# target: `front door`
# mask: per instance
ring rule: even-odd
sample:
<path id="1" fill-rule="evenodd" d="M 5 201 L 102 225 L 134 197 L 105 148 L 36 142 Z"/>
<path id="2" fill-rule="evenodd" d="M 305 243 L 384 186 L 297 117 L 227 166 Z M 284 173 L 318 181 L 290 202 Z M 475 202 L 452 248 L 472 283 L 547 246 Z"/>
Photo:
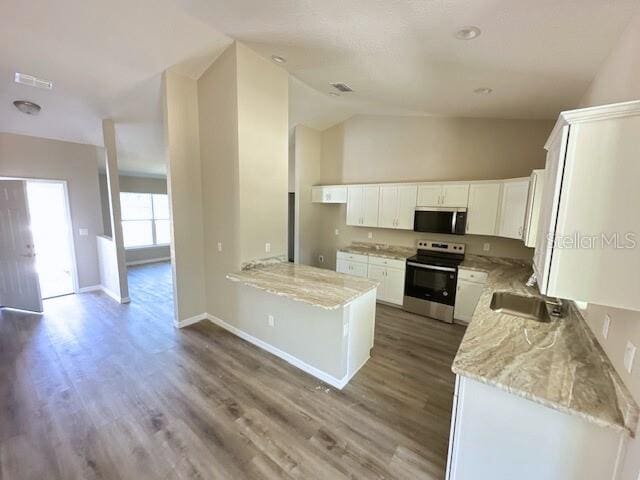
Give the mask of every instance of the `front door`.
<path id="1" fill-rule="evenodd" d="M 0 180 L 0 306 L 38 312 L 43 310 L 39 281 L 36 269 L 35 250 L 30 225 L 30 220 L 26 190 L 26 182 L 19 180 Z"/>

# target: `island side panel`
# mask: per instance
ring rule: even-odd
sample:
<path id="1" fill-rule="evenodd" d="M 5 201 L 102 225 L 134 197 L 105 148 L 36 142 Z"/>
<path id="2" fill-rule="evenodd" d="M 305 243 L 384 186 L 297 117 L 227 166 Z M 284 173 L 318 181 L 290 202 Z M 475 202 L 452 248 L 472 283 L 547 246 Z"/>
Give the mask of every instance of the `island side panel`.
<path id="1" fill-rule="evenodd" d="M 347 339 L 343 334 L 343 324 L 347 324 L 346 307 L 330 310 L 311 305 L 244 285 L 238 285 L 238 317 L 234 327 L 266 344 L 323 373 L 319 375 L 290 359 L 262 345 L 266 349 L 328 383 L 339 387 L 347 374 Z M 274 317 L 274 326 L 269 325 L 269 314 Z"/>
<path id="2" fill-rule="evenodd" d="M 376 289 L 364 294 L 355 300 L 347 306 L 348 328 L 348 374 L 347 381 L 352 378 L 370 357 L 370 351 L 373 346 L 374 340 L 375 319 L 376 307 Z"/>

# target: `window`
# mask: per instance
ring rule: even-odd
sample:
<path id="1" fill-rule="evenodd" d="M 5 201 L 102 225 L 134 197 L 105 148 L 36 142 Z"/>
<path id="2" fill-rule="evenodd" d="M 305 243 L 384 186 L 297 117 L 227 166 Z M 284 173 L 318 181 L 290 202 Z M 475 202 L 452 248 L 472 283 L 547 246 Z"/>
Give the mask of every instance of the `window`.
<path id="1" fill-rule="evenodd" d="M 129 193 L 120 193 L 124 244 L 125 248 L 131 248 L 158 245 L 166 245 L 170 243 L 169 208 L 167 194 Z"/>

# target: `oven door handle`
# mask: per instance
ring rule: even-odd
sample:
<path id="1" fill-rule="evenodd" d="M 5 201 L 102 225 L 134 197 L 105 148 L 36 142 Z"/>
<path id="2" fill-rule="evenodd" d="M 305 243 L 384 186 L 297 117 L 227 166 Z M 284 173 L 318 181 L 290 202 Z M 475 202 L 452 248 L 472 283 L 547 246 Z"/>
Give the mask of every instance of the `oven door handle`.
<path id="1" fill-rule="evenodd" d="M 407 262 L 407 265 L 419 268 L 426 269 L 451 272 L 456 272 L 456 268 L 450 267 L 445 267 L 428 265 L 411 262 Z"/>

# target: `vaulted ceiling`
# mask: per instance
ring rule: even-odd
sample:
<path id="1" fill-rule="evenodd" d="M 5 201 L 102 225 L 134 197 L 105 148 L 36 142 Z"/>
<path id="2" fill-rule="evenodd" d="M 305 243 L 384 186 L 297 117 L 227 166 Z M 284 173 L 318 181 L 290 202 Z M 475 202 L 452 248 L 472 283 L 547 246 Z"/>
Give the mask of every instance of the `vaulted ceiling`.
<path id="1" fill-rule="evenodd" d="M 323 129 L 356 113 L 436 115 L 517 118 L 553 118 L 561 110 L 574 107 L 639 5 L 638 0 L 416 0 L 390 1 L 354 0 L 233 0 L 112 0 L 108 2 L 89 2 L 78 0 L 5 0 L 0 7 L 0 131 L 19 133 L 101 145 L 100 119 L 110 116 L 116 120 L 122 171 L 152 174 L 165 173 L 161 95 L 161 72 L 177 63 L 182 73 L 196 78 L 236 38 L 267 58 L 278 54 L 288 61 L 283 65 L 291 74 L 291 121 Z M 51 92 L 12 83 L 15 71 L 39 76 L 55 83 Z M 17 99 L 28 99 L 43 105 L 41 115 L 32 118 L 18 112 L 11 103 Z M 465 25 L 477 25 L 483 32 L 475 40 L 457 40 L 454 32 Z M 348 83 L 355 91 L 338 97 L 328 96 L 333 81 Z M 472 91 L 485 86 L 494 89 L 490 95 L 478 95 Z"/>

